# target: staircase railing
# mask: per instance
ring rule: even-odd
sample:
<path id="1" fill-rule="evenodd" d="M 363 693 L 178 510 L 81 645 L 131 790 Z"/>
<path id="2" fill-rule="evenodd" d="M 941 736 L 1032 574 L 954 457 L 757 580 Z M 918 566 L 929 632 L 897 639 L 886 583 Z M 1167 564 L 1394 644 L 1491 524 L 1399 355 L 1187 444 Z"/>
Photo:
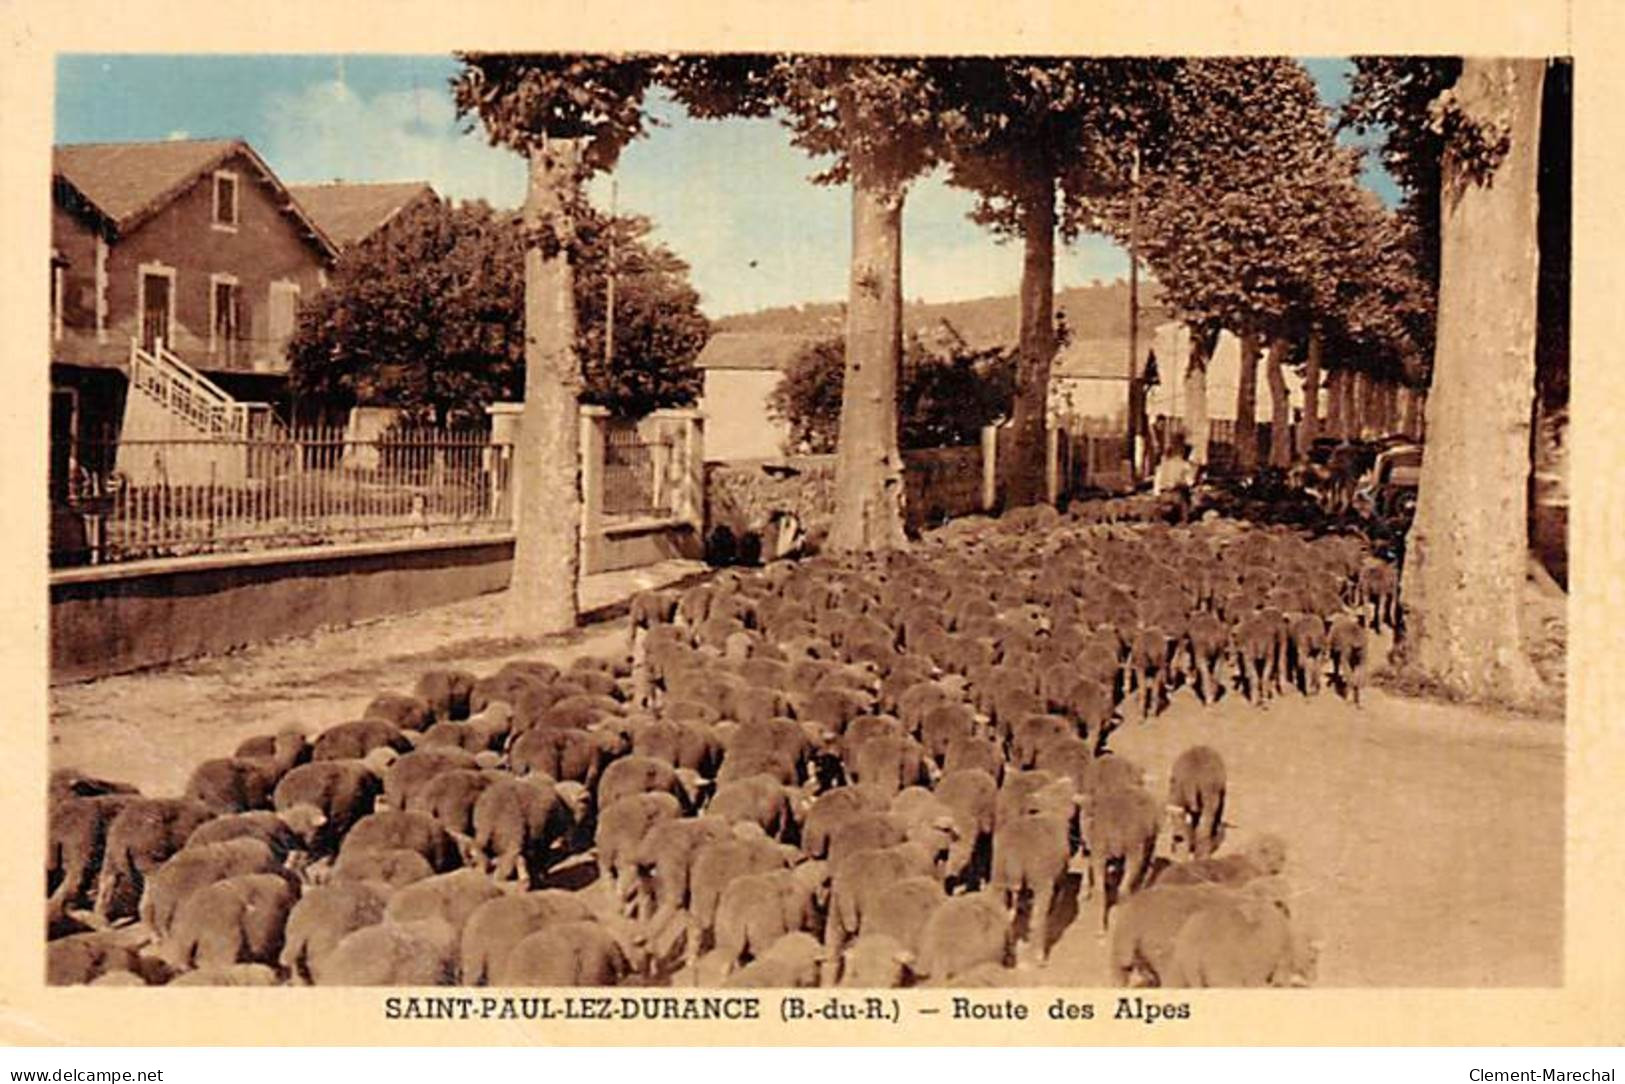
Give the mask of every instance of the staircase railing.
<path id="1" fill-rule="evenodd" d="M 193 367 L 166 349 L 162 340 L 156 340 L 152 352 L 144 351 L 138 339 L 131 339 L 130 380 L 132 388 L 148 394 L 169 410 L 209 436 L 228 439 L 246 439 L 253 405 L 239 402 Z"/>

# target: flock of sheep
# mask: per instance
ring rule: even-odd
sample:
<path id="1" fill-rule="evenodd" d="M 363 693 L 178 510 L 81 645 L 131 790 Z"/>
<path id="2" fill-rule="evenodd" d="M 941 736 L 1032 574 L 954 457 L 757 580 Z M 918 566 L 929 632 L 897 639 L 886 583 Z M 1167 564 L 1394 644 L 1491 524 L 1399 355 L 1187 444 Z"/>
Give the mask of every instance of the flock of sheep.
<path id="1" fill-rule="evenodd" d="M 1122 985 L 1214 986 L 1306 984 L 1314 975 L 1315 944 L 1293 918 L 1283 841 L 1267 836 L 1222 854 L 1227 778 L 1223 756 L 1204 744 L 1185 750 L 1162 785 L 1109 747 L 1113 729 L 1153 718 L 1182 685 L 1204 700 L 1242 695 L 1262 705 L 1293 687 L 1310 696 L 1329 684 L 1358 702 L 1371 629 L 1395 622 L 1395 572 L 1353 540 L 1212 521 L 1181 529 L 1143 521 L 1144 506 L 1117 500 L 956 521 L 878 563 L 818 557 L 720 573 L 700 585 L 634 597 L 623 657 L 510 663 L 488 677 L 441 669 L 423 674 L 412 694 L 380 694 L 357 722 L 249 739 L 231 756 L 198 764 L 182 797 L 152 797 L 65 769 L 52 775 L 47 869 L 49 980 L 54 983 L 572 986 L 690 982 L 727 987 L 1009 985 L 1007 968 L 1042 965 L 1076 882 L 1080 918 L 1107 939 L 1113 979 Z"/>

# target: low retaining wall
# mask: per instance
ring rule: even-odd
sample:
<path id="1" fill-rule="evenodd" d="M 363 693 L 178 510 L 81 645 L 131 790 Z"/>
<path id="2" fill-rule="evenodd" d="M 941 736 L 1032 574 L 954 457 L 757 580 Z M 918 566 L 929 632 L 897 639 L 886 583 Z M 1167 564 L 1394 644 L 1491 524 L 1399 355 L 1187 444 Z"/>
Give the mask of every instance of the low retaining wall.
<path id="1" fill-rule="evenodd" d="M 809 534 L 827 530 L 833 515 L 835 499 L 835 455 L 809 455 L 760 460 L 721 462 L 706 464 L 706 531 L 725 525 L 738 536 L 760 528 L 775 510 L 794 511 Z M 951 518 L 983 511 L 983 448 L 967 447 L 904 451 L 905 519 L 911 530 L 932 526 Z"/>
<path id="2" fill-rule="evenodd" d="M 514 545 L 511 535 L 492 538 L 384 543 L 171 559 L 59 571 L 50 576 L 51 681 L 82 680 L 227 651 L 278 638 L 448 603 L 508 587 Z"/>

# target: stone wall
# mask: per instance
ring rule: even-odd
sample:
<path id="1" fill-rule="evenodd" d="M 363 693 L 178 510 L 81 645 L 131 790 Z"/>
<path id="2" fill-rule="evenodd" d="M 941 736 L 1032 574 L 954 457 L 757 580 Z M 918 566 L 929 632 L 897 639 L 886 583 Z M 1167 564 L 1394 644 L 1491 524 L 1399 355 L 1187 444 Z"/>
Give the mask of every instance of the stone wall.
<path id="1" fill-rule="evenodd" d="M 706 532 L 724 525 L 737 536 L 759 528 L 775 510 L 792 510 L 812 536 L 827 530 L 833 515 L 835 499 L 835 455 L 818 455 L 706 464 Z M 912 529 L 926 528 L 955 517 L 982 511 L 983 452 L 979 446 L 905 451 L 906 523 Z"/>

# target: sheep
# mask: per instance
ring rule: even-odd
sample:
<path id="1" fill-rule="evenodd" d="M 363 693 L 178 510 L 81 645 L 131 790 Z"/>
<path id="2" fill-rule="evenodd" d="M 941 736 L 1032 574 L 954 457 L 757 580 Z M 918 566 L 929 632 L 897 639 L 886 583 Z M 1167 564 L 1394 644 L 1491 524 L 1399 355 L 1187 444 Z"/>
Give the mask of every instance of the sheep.
<path id="1" fill-rule="evenodd" d="M 1296 686 L 1303 695 L 1318 695 L 1321 689 L 1327 646 L 1327 624 L 1319 614 L 1311 612 L 1288 613 L 1288 633 L 1286 662 L 1288 681 Z"/>
<path id="2" fill-rule="evenodd" d="M 472 817 L 474 852 L 491 860 L 491 875 L 499 882 L 513 880 L 537 890 L 546 873 L 556 858 L 554 847 L 573 833 L 586 815 L 587 790 L 579 783 L 555 781 L 535 774 L 524 779 L 503 779 L 486 787 L 475 802 Z"/>
<path id="3" fill-rule="evenodd" d="M 239 838 L 224 842 L 184 847 L 173 855 L 147 878 L 138 911 L 140 920 L 159 938 L 167 937 L 178 909 L 191 894 L 210 884 L 235 876 L 271 872 L 282 867 L 267 844 L 252 838 Z"/>
<path id="4" fill-rule="evenodd" d="M 339 848 L 339 862 L 355 862 L 355 856 L 368 851 L 410 850 L 421 855 L 431 870 L 437 873 L 449 872 L 461 867 L 462 859 L 458 845 L 442 824 L 425 813 L 402 810 L 384 810 L 372 813 L 360 819 L 345 836 Z"/>
<path id="5" fill-rule="evenodd" d="M 713 934 L 717 908 L 726 886 L 741 876 L 771 872 L 789 867 L 803 857 L 795 848 L 774 842 L 756 830 L 754 824 L 735 827 L 733 837 L 705 843 L 696 851 L 690 871 L 689 914 L 691 919 L 687 945 L 690 964 L 697 964 L 705 940 Z"/>
<path id="6" fill-rule="evenodd" d="M 813 858 L 827 858 L 831 835 L 840 824 L 862 812 L 883 813 L 889 806 L 891 797 L 883 788 L 853 784 L 828 790 L 818 796 L 809 807 L 802 824 L 801 843 L 803 850 Z"/>
<path id="7" fill-rule="evenodd" d="M 364 759 L 376 748 L 385 747 L 400 753 L 409 752 L 414 746 L 401 730 L 389 723 L 378 719 L 362 719 L 332 726 L 320 733 L 312 744 L 311 761 Z"/>
<path id="8" fill-rule="evenodd" d="M 831 865 L 828 920 L 825 925 L 825 943 L 830 967 L 837 965 L 845 942 L 862 931 L 866 913 L 876 900 L 890 891 L 897 882 L 910 877 L 925 876 L 938 877 L 935 857 L 928 845 L 912 840 L 882 848 L 864 848 L 845 855 Z"/>
<path id="9" fill-rule="evenodd" d="M 470 712 L 481 712 L 494 703 L 506 703 L 516 709 L 526 693 L 550 684 L 553 677 L 540 678 L 527 673 L 505 669 L 496 674 L 481 678 L 475 683 L 470 695 Z M 550 668 L 556 677 L 556 668 Z"/>
<path id="10" fill-rule="evenodd" d="M 94 909 L 95 914 L 104 920 L 135 911 L 146 878 L 181 847 L 197 827 L 214 815 L 206 806 L 188 799 L 163 799 L 136 798 L 124 803 L 107 827 L 104 852 Z"/>
<path id="11" fill-rule="evenodd" d="M 825 849 L 828 860 L 835 865 L 849 855 L 865 849 L 890 847 L 905 842 L 908 838 L 907 824 L 887 813 L 864 810 L 842 819 L 831 831 Z"/>
<path id="12" fill-rule="evenodd" d="M 1004 754 L 996 741 L 990 737 L 963 737 L 954 739 L 947 747 L 943 762 L 944 776 L 963 770 L 981 770 L 988 774 L 996 783 L 1003 773 L 1005 766 Z"/>
<path id="13" fill-rule="evenodd" d="M 1278 836 L 1267 834 L 1259 837 L 1240 852 L 1217 858 L 1205 858 L 1167 866 L 1156 873 L 1155 885 L 1213 884 L 1239 885 L 1255 879 L 1277 875 L 1284 869 L 1286 861 L 1285 842 Z"/>
<path id="14" fill-rule="evenodd" d="M 427 703 L 434 713 L 436 719 L 444 721 L 455 721 L 466 719 L 470 714 L 473 689 L 478 679 L 473 674 L 462 670 L 434 669 L 422 673 L 414 687 L 413 693 Z"/>
<path id="15" fill-rule="evenodd" d="M 716 949 L 727 973 L 731 973 L 748 956 L 761 956 L 774 941 L 786 934 L 815 928 L 819 915 L 819 909 L 829 890 L 829 869 L 826 863 L 810 861 L 786 870 L 738 877 L 725 888 L 718 904 L 715 922 Z"/>
<path id="16" fill-rule="evenodd" d="M 1268 899 L 1243 898 L 1211 902 L 1197 911 L 1180 928 L 1174 940 L 1167 987 L 1249 987 L 1306 984 L 1314 978 L 1314 949 L 1294 934 L 1289 919 L 1277 903 Z"/>
<path id="17" fill-rule="evenodd" d="M 623 948 L 604 927 L 593 921 L 554 922 L 520 940 L 495 966 L 495 982 L 505 986 L 615 986 L 631 973 L 631 967 Z"/>
<path id="18" fill-rule="evenodd" d="M 639 884 L 637 873 L 637 854 L 644 838 L 657 822 L 677 819 L 683 813 L 680 804 L 670 793 L 643 792 L 620 799 L 611 806 L 601 808 L 595 828 L 594 846 L 600 879 L 611 885 L 622 908 L 629 910 L 634 904 Z"/>
<path id="19" fill-rule="evenodd" d="M 308 856 L 304 850 L 304 839 L 317 827 L 312 818 L 320 815 L 309 806 L 300 806 L 281 812 L 258 810 L 215 817 L 199 825 L 186 840 L 185 847 L 191 848 L 243 838 L 256 839 L 268 846 L 278 862 L 293 868 L 303 865 Z"/>
<path id="20" fill-rule="evenodd" d="M 1048 771 L 1037 770 L 1008 771 L 995 797 L 994 828 L 1027 812 L 1060 811 L 1033 807 L 1031 803 L 1034 796 L 1064 778 Z"/>
<path id="21" fill-rule="evenodd" d="M 382 921 L 388 901 L 387 885 L 342 880 L 306 890 L 289 915 L 285 930 L 284 943 L 278 958 L 281 967 L 297 982 L 313 984 L 323 961 L 349 933 Z"/>
<path id="22" fill-rule="evenodd" d="M 388 767 L 383 776 L 383 802 L 391 809 L 404 809 L 407 799 L 419 788 L 441 772 L 456 769 L 474 769 L 477 763 L 473 755 L 466 750 L 450 747 L 439 747 L 430 749 L 419 749 L 401 756 Z"/>
<path id="23" fill-rule="evenodd" d="M 950 747 L 957 741 L 973 741 L 977 731 L 977 724 L 974 712 L 968 705 L 961 703 L 943 703 L 929 710 L 922 721 L 918 737 L 928 753 L 940 767 L 945 763 Z"/>
<path id="24" fill-rule="evenodd" d="M 299 763 L 307 748 L 305 736 L 297 732 L 284 732 L 275 736 L 272 755 L 265 757 L 242 757 L 219 758 L 203 761 L 191 774 L 185 790 L 185 796 L 198 802 L 216 813 L 233 813 L 270 808 L 275 787 L 284 775 Z"/>
<path id="25" fill-rule="evenodd" d="M 1238 670 L 1245 681 L 1252 699 L 1259 704 L 1266 704 L 1270 697 L 1272 676 L 1279 664 L 1280 638 L 1280 623 L 1275 616 L 1264 610 L 1257 610 L 1243 617 L 1235 629 L 1234 638 L 1238 654 Z"/>
<path id="26" fill-rule="evenodd" d="M 284 874 L 260 873 L 232 877 L 203 887 L 186 898 L 178 909 L 159 955 L 171 966 L 179 970 L 227 966 L 242 962 L 275 965 L 282 951 L 286 921 L 300 894 L 296 882 Z"/>
<path id="27" fill-rule="evenodd" d="M 659 821 L 652 825 L 636 849 L 637 880 L 635 884 L 637 899 L 634 914 L 653 928 L 664 928 L 678 911 L 689 906 L 692 864 L 704 844 L 729 838 L 732 833 L 727 823 L 715 818 L 703 817 Z"/>
<path id="28" fill-rule="evenodd" d="M 452 747 L 474 754 L 500 750 L 505 743 L 508 733 L 508 717 L 500 712 L 490 718 L 474 718 L 461 722 L 438 722 L 424 732 L 416 748 L 425 749 Z"/>
<path id="29" fill-rule="evenodd" d="M 920 943 L 914 966 L 916 975 L 942 983 L 956 981 L 961 975 L 983 966 L 1003 967 L 1008 954 L 1012 917 L 996 895 L 985 891 L 947 898 L 931 914 L 920 934 Z"/>
<path id="30" fill-rule="evenodd" d="M 415 791 L 406 803 L 406 810 L 428 814 L 462 842 L 474 836 L 473 812 L 480 795 L 496 781 L 496 773 L 466 769 L 453 769 L 437 774 Z"/>
<path id="31" fill-rule="evenodd" d="M 1207 610 L 1191 615 L 1187 627 L 1190 661 L 1196 693 L 1203 704 L 1215 702 L 1223 693 L 1223 684 L 1218 675 L 1219 663 L 1231 649 L 1230 631 L 1219 617 Z"/>
<path id="32" fill-rule="evenodd" d="M 505 893 L 477 870 L 463 869 L 413 882 L 394 891 L 390 897 L 385 912 L 386 919 L 398 925 L 437 919 L 447 925 L 458 939 L 469 916 L 483 903 Z"/>
<path id="33" fill-rule="evenodd" d="M 915 961 L 915 954 L 896 939 L 888 936 L 865 933 L 850 944 L 843 953 L 840 986 L 850 988 L 887 989 L 904 987 L 911 976 L 910 965 Z"/>
<path id="34" fill-rule="evenodd" d="M 946 899 L 940 881 L 930 875 L 915 875 L 902 878 L 883 891 L 875 893 L 865 902 L 860 939 L 873 935 L 894 939 L 911 953 L 917 953 L 922 932 L 930 916 Z"/>
<path id="35" fill-rule="evenodd" d="M 214 967 L 187 972 L 175 977 L 168 986 L 265 987 L 279 985 L 279 979 L 276 971 L 267 965 L 256 963 L 241 963 L 222 967 Z"/>
<path id="36" fill-rule="evenodd" d="M 1098 893 L 1099 930 L 1104 934 L 1109 910 L 1115 898 L 1119 899 L 1139 889 L 1150 867 L 1158 832 L 1159 809 L 1155 800 L 1141 788 L 1122 788 L 1082 794 L 1079 810 L 1079 829 L 1089 856 L 1088 894 Z M 1114 893 L 1108 878 L 1108 868 L 1120 862 L 1122 872 Z"/>
<path id="37" fill-rule="evenodd" d="M 126 940 L 109 931 L 93 931 L 50 941 L 46 948 L 46 983 L 52 986 L 82 985 L 90 983 L 105 974 L 118 971 L 138 972 L 142 965 L 136 951 Z"/>
<path id="38" fill-rule="evenodd" d="M 1357 708 L 1367 672 L 1369 651 L 1367 630 L 1352 616 L 1340 613 L 1330 621 L 1327 637 L 1328 652 L 1332 666 L 1332 678 L 1341 693 L 1352 700 Z"/>
<path id="39" fill-rule="evenodd" d="M 434 708 L 420 696 L 395 693 L 383 693 L 375 697 L 363 711 L 362 718 L 382 720 L 402 731 L 424 732 L 437 722 Z"/>
<path id="40" fill-rule="evenodd" d="M 491 982 L 501 961 L 507 959 L 514 947 L 529 935 L 555 923 L 591 920 L 593 916 L 586 904 L 575 894 L 555 889 L 512 895 L 499 896 L 483 903 L 469 916 L 463 927 L 460 945 L 460 980 L 463 985 L 478 986 Z"/>
<path id="41" fill-rule="evenodd" d="M 335 854 L 339 843 L 356 821 L 372 811 L 382 788 L 380 777 L 374 770 L 374 765 L 381 765 L 384 757 L 375 753 L 366 760 L 337 760 L 319 761 L 297 767 L 284 776 L 274 792 L 274 806 L 279 813 L 300 806 L 311 806 L 321 814 L 320 822 L 306 841 L 311 848 L 324 854 Z"/>
<path id="42" fill-rule="evenodd" d="M 605 766 L 625 750 L 625 742 L 613 731 L 594 731 L 571 729 L 533 729 L 520 736 L 509 749 L 509 762 L 515 774 L 522 776 L 537 773 L 561 781 L 576 781 L 590 788 L 596 786 Z"/>
<path id="43" fill-rule="evenodd" d="M 1018 955 L 1036 956 L 1042 961 L 1048 958 L 1048 926 L 1054 899 L 1064 884 L 1071 855 L 1068 819 L 1052 814 L 1039 813 L 1021 815 L 999 823 L 994 836 L 991 887 L 1004 894 L 1006 910 L 1014 914 L 1023 892 L 1030 896 L 1031 903 L 1026 936 L 1017 943 Z"/>
<path id="44" fill-rule="evenodd" d="M 419 851 L 403 848 L 371 849 L 341 853 L 332 866 L 331 881 L 372 881 L 394 889 L 432 877 L 436 871 Z"/>
<path id="45" fill-rule="evenodd" d="M 1057 739 L 1077 736 L 1076 729 L 1070 720 L 1062 716 L 1043 714 L 1031 714 L 1018 719 L 1011 730 L 1010 760 L 1014 766 L 1024 769 L 1035 768 L 1039 750 L 1044 744 Z"/>
<path id="46" fill-rule="evenodd" d="M 399 923 L 387 920 L 350 932 L 324 957 L 312 974 L 313 984 L 319 986 L 425 986 L 448 985 L 456 979 L 458 937 L 445 921 L 430 920 Z"/>
<path id="47" fill-rule="evenodd" d="M 81 906 L 103 864 L 109 826 L 123 808 L 139 796 L 131 794 L 112 794 L 87 797 L 69 797 L 53 802 L 48 810 L 47 895 L 55 909 Z"/>
<path id="48" fill-rule="evenodd" d="M 930 762 L 923 747 L 911 738 L 884 736 L 865 741 L 855 752 L 849 773 L 857 782 L 875 784 L 892 793 L 916 784 L 927 784 L 932 781 L 935 765 Z"/>
<path id="49" fill-rule="evenodd" d="M 697 774 L 685 769 L 674 768 L 663 761 L 632 755 L 620 759 L 609 765 L 598 778 L 597 801 L 599 808 L 608 808 L 620 798 L 639 793 L 652 791 L 669 793 L 678 798 L 688 812 L 696 810 L 701 789 L 701 782 Z"/>
<path id="50" fill-rule="evenodd" d="M 811 935 L 801 931 L 793 931 L 778 938 L 759 956 L 743 967 L 726 976 L 722 984 L 726 988 L 754 988 L 761 989 L 814 987 L 818 985 L 819 970 L 825 959 L 824 949 Z"/>
<path id="51" fill-rule="evenodd" d="M 1172 765 L 1167 800 L 1170 834 L 1170 854 L 1176 851 L 1179 843 L 1185 843 L 1190 857 L 1197 859 L 1208 858 L 1218 847 L 1222 837 L 1227 778 L 1225 763 L 1217 751 L 1206 745 L 1197 745 L 1183 751 Z"/>
<path id="52" fill-rule="evenodd" d="M 138 788 L 126 783 L 105 780 L 85 774 L 74 768 L 58 768 L 51 772 L 48 784 L 47 803 L 49 807 L 70 798 L 87 798 L 117 795 L 135 796 L 139 794 Z"/>
<path id="53" fill-rule="evenodd" d="M 810 800 L 804 792 L 788 787 L 766 774 L 723 782 L 713 794 L 707 806 L 706 813 L 730 822 L 746 822 L 757 825 L 770 837 L 786 841 L 798 838 L 801 819 L 806 813 Z"/>

